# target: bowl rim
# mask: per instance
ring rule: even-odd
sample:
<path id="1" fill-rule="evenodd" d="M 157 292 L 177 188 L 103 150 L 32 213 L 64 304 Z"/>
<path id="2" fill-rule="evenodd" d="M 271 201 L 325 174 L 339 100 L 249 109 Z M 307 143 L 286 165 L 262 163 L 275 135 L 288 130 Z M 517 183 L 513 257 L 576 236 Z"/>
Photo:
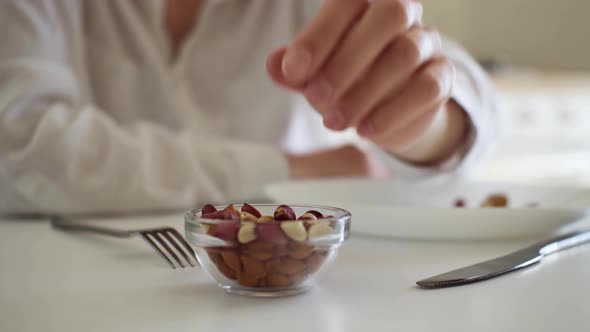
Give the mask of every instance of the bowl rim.
<path id="1" fill-rule="evenodd" d="M 314 223 L 328 223 L 349 224 L 352 216 L 348 210 L 336 207 L 323 205 L 303 204 L 277 204 L 269 203 L 253 204 L 247 203 L 255 207 L 277 207 L 281 205 L 287 205 L 293 208 L 308 208 L 311 210 L 318 209 L 331 210 L 338 213 L 336 213 L 330 217 L 313 220 Z M 204 218 L 200 216 L 202 208 L 189 210 L 185 215 L 185 222 L 193 222 L 211 224 L 229 224 L 239 222 L 241 220 L 214 219 L 208 218 Z M 279 224 L 284 222 L 303 221 L 306 220 L 281 220 L 279 221 L 275 220 L 273 221 L 264 222 L 264 224 Z M 214 205 L 217 210 L 225 208 L 230 204 L 225 205 Z M 238 207 L 243 205 L 243 204 L 231 204 Z"/>

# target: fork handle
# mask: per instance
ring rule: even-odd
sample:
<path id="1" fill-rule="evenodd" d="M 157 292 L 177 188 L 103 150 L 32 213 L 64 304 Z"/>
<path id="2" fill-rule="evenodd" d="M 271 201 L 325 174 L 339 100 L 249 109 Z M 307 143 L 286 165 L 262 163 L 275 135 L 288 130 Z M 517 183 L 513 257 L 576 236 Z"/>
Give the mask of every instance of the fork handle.
<path id="1" fill-rule="evenodd" d="M 51 218 L 51 224 L 55 227 L 63 230 L 70 231 L 88 232 L 93 233 L 115 237 L 122 238 L 128 238 L 132 236 L 133 232 L 128 231 L 124 230 L 119 230 L 110 228 L 94 226 L 80 223 L 76 223 L 62 217 L 59 216 Z"/>

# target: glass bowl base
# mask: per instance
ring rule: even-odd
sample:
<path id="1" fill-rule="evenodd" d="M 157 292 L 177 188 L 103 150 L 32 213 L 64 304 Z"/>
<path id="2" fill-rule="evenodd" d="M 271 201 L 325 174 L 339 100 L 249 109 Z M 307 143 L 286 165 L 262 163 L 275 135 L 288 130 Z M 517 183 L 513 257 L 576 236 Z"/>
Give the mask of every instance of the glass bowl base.
<path id="1" fill-rule="evenodd" d="M 222 289 L 229 293 L 245 296 L 263 298 L 268 298 L 285 297 L 299 295 L 306 292 L 312 288 L 312 285 L 301 285 L 301 286 L 282 289 L 265 289 L 247 288 L 237 287 L 225 285 L 221 285 Z"/>

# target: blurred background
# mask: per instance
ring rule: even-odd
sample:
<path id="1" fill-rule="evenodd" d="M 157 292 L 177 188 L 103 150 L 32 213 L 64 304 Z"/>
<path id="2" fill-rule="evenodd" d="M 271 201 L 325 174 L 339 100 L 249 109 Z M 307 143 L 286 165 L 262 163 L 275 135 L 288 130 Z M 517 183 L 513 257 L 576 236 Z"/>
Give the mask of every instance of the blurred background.
<path id="1" fill-rule="evenodd" d="M 497 88 L 502 129 L 500 142 L 492 156 L 472 177 L 480 180 L 530 182 L 549 182 L 570 185 L 590 186 L 590 40 L 588 36 L 590 29 L 590 0 L 551 1 L 547 0 L 423 0 L 426 23 L 435 27 L 448 36 L 458 41 L 488 68 Z"/>

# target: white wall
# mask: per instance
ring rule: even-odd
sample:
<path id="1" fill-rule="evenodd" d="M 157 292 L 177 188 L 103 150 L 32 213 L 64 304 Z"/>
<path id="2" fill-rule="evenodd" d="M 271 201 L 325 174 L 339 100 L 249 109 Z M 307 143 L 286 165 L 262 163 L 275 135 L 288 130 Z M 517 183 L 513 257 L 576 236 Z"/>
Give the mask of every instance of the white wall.
<path id="1" fill-rule="evenodd" d="M 590 69 L 590 0 L 423 0 L 425 8 L 425 18 L 427 23 L 437 27 L 446 34 L 458 40 L 476 56 L 486 58 L 499 56 L 508 58 L 514 64 L 531 65 L 546 68 L 575 69 Z"/>

